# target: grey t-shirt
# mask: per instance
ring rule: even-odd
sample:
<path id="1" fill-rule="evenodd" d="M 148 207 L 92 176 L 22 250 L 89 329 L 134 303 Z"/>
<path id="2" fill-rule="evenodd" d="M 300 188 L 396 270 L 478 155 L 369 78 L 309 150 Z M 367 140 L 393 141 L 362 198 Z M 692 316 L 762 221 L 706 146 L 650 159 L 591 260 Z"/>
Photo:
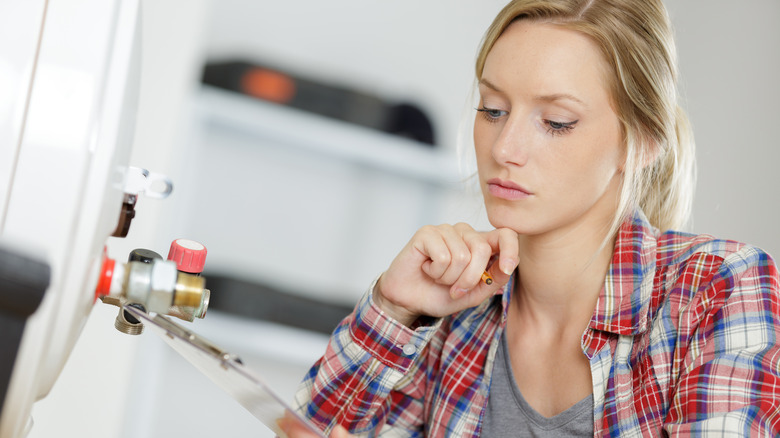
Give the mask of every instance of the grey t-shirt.
<path id="1" fill-rule="evenodd" d="M 594 432 L 593 427 L 593 397 L 590 395 L 563 412 L 550 418 L 545 417 L 532 408 L 523 397 L 513 375 L 506 342 L 503 336 L 494 363 L 491 387 L 487 408 L 484 415 L 481 436 L 486 438 L 501 437 L 592 437 Z"/>

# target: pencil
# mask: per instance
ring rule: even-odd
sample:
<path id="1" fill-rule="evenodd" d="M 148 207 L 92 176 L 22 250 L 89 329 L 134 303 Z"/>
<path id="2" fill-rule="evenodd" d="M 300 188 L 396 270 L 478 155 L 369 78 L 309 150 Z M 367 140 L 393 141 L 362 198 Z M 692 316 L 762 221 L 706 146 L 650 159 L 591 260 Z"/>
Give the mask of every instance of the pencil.
<path id="1" fill-rule="evenodd" d="M 492 277 L 488 273 L 486 270 L 482 275 L 481 279 L 488 285 L 491 285 L 493 281 Z"/>

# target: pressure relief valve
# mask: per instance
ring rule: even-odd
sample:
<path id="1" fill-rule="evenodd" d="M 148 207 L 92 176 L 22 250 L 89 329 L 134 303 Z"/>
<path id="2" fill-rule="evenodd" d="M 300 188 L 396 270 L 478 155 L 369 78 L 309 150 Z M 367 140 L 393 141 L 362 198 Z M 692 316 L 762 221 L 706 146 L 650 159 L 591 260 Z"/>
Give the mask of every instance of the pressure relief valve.
<path id="1" fill-rule="evenodd" d="M 149 312 L 173 316 L 188 321 L 204 317 L 209 303 L 210 292 L 205 286 L 205 278 L 198 273 L 185 272 L 179 269 L 179 264 L 173 260 L 164 260 L 154 252 L 147 250 L 135 250 L 126 264 L 121 264 L 110 258 L 104 253 L 101 272 L 96 291 L 96 299 L 100 298 L 104 303 L 120 306 L 120 313 L 115 324 L 120 331 L 130 334 L 140 334 L 142 328 L 134 327 L 137 322 L 129 313 L 123 311 L 125 306 L 135 306 Z M 203 252 L 191 257 L 199 257 L 200 270 L 202 270 L 206 252 L 205 246 L 193 241 L 187 241 L 198 245 Z"/>

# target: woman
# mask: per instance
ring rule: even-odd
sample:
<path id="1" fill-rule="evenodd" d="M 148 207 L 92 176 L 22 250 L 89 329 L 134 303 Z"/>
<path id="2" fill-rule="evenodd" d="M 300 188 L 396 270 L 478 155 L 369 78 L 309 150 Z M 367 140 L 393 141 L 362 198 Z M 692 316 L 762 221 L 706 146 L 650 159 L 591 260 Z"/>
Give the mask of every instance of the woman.
<path id="1" fill-rule="evenodd" d="M 419 230 L 334 333 L 326 353 L 308 374 L 296 398 L 301 413 L 333 436 L 346 436 L 345 428 L 355 434 L 405 436 L 652 435 L 699 433 L 772 436 L 780 434 L 780 294 L 777 266 L 766 253 L 744 244 L 669 231 L 682 225 L 689 215 L 693 182 L 693 147 L 683 112 L 677 106 L 675 54 L 668 17 L 660 0 L 518 0 L 506 6 L 491 25 L 478 57 L 476 70 L 480 97 L 474 124 L 474 141 L 480 183 L 492 231 L 478 233 L 466 224 L 429 226 Z M 281 424 L 290 436 L 306 436 L 288 419 Z M 493 282 L 482 280 L 485 271 Z"/>

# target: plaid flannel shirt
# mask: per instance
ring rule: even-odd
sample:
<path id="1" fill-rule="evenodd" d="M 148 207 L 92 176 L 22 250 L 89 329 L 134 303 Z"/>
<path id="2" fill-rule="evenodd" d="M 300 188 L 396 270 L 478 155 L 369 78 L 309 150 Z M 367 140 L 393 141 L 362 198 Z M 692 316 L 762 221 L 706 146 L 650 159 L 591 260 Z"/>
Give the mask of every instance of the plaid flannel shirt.
<path id="1" fill-rule="evenodd" d="M 594 430 L 596 436 L 714 435 L 719 436 L 780 436 L 780 281 L 775 263 L 765 252 L 745 244 L 674 232 L 658 234 L 639 211 L 621 226 L 610 266 L 592 318 L 581 339 L 582 351 L 590 361 L 594 396 Z M 412 330 L 385 316 L 373 302 L 369 290 L 353 311 L 335 330 L 324 356 L 309 371 L 296 395 L 297 410 L 327 431 L 337 422 L 357 434 L 372 436 L 433 436 L 478 437 L 488 397 L 494 358 L 506 320 L 507 308 L 514 280 L 500 294 L 472 308 Z"/>

